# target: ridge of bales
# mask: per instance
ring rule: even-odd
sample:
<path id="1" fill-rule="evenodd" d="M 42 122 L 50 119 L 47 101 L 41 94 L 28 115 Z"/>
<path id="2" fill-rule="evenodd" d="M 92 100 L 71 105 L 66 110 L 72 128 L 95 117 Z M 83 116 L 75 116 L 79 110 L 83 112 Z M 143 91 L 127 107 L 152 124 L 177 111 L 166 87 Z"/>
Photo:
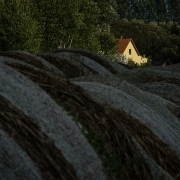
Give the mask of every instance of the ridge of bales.
<path id="1" fill-rule="evenodd" d="M 127 126 L 125 126 L 133 135 L 133 137 L 137 139 L 139 135 L 142 136 L 138 141 L 146 151 L 150 157 L 154 159 L 160 166 L 164 168 L 174 177 L 179 176 L 179 172 L 178 172 L 180 167 L 179 156 L 174 150 L 170 148 L 170 146 L 165 143 L 167 141 L 164 141 L 156 135 L 155 134 L 152 130 L 157 129 L 153 127 L 151 127 L 151 129 L 147 127 L 147 125 L 141 123 L 143 122 L 139 122 L 140 119 L 138 119 L 138 121 L 132 117 L 133 118 L 129 118 L 128 120 L 123 117 L 121 120 L 120 116 L 121 117 L 120 115 L 115 115 L 118 117 L 119 121 L 123 121 Z M 95 87 L 96 91 L 95 92 L 92 85 L 90 88 L 90 86 L 85 89 L 93 92 L 94 92 L 94 98 L 97 102 L 99 100 L 98 96 L 99 94 L 96 88 L 101 86 L 99 85 Z M 174 158 L 172 157 L 171 157 L 173 162 L 173 159 L 175 158 L 179 159 L 174 163 L 178 166 L 176 166 L 176 172 L 173 176 L 174 169 L 173 171 L 174 166 L 173 163 L 169 163 L 171 162 L 171 160 L 167 160 L 166 157 L 169 158 L 173 153 L 175 156 Z M 103 86 L 102 88 L 103 90 L 103 94 L 101 95 L 105 98 L 103 99 L 111 102 L 111 105 L 113 105 L 113 103 L 112 99 L 108 99 L 111 97 L 107 97 L 104 95 L 110 95 L 110 94 L 106 92 L 105 86 Z M 165 157 L 157 157 L 159 156 L 159 152 L 161 152 L 161 155 Z M 152 154 L 152 152 L 149 152 L 153 149 L 155 150 Z M 169 165 L 169 171 L 166 169 Z M 111 114 L 113 118 L 114 118 L 112 111 Z M 165 149 L 167 148 L 166 152 L 164 152 L 164 148 Z M 114 99 L 118 99 L 116 95 Z M 163 163 L 162 159 L 166 159 Z M 122 99 L 123 98 L 120 98 L 120 102 Z M 141 130 L 144 132 L 143 134 L 141 131 Z M 117 107 L 118 108 L 117 106 L 113 106 L 113 107 Z M 115 93 L 114 91 L 113 95 Z M 105 101 L 104 102 L 101 103 L 105 103 Z M 126 111 L 125 115 L 127 113 Z M 137 133 L 137 134 L 133 134 L 135 133 Z M 170 140 L 169 143 L 171 143 Z M 177 145 L 175 144 L 174 144 L 175 146 Z M 157 148 L 157 151 L 155 149 Z M 139 128 L 142 127 L 144 128 Z M 145 143 L 144 145 L 142 144 Z M 154 146 L 155 146 L 157 147 L 153 147 Z"/>
<path id="2" fill-rule="evenodd" d="M 106 176 L 103 170 L 100 159 L 84 137 L 79 129 L 72 119 L 72 118 L 68 116 L 66 112 L 60 107 L 40 88 L 35 84 L 13 69 L 5 65 L 0 64 L 0 80 L 1 84 L 0 89 L 0 94 L 7 98 L 8 100 L 16 106 L 23 112 L 30 117 L 33 117 L 47 136 L 54 141 L 55 146 L 60 149 L 63 155 L 66 159 L 74 168 L 79 179 L 101 179 L 105 180 Z M 31 74 L 33 77 L 37 73 Z M 35 73 L 38 71 L 33 69 Z M 44 76 L 45 80 L 46 82 L 46 76 Z M 24 71 L 28 73 L 30 72 Z"/>
<path id="3" fill-rule="evenodd" d="M 180 119 L 180 101 L 179 97 L 180 87 L 180 75 L 178 70 L 179 64 L 168 67 L 135 69 L 128 69 L 118 64 L 89 51 L 78 49 L 59 49 L 54 51 L 36 55 L 26 52 L 19 51 L 1 52 L 0 57 L 0 107 L 0 141 L 8 143 L 1 146 L 0 151 L 8 156 L 0 155 L 0 169 L 8 167 L 3 176 L 0 172 L 0 178 L 13 179 L 20 177 L 25 180 L 29 173 L 32 179 L 74 179 L 101 180 L 112 179 L 145 180 L 157 180 L 161 179 L 171 180 L 175 179 L 180 180 L 180 145 L 179 141 Z M 13 153 L 6 149 L 12 141 L 12 146 L 16 148 Z M 22 158 L 22 163 L 28 162 L 27 166 L 22 167 L 20 161 Z M 11 162 L 9 157 L 16 161 L 15 155 L 18 158 L 17 163 Z"/>
<path id="4" fill-rule="evenodd" d="M 148 165 L 150 169 L 150 171 L 152 175 L 154 180 L 161 180 L 159 179 L 168 180 L 174 180 L 174 178 L 164 169 L 160 166 L 151 158 L 150 158 L 146 152 L 138 142 L 133 138 L 134 141 L 138 149 L 143 156 Z"/>
<path id="5" fill-rule="evenodd" d="M 13 63 L 18 65 L 19 64 L 23 65 L 25 67 L 23 68 L 29 67 L 30 68 L 38 71 L 38 69 L 47 73 L 52 74 L 52 72 L 50 71 L 45 70 L 39 67 L 39 68 L 33 65 L 27 63 L 23 61 L 20 61 L 20 60 L 8 57 L 0 56 L 0 63 L 3 64 L 7 64 L 11 63 L 9 64 Z M 56 76 L 60 76 L 58 75 L 55 73 L 55 74 L 52 75 Z M 64 75 L 63 76 L 63 77 L 65 80 L 66 78 L 64 78 Z"/>
<path id="6" fill-rule="evenodd" d="M 39 56 L 43 58 L 47 61 L 52 64 L 59 69 L 69 78 L 71 78 L 83 76 L 90 74 L 98 74 L 98 72 L 93 69 L 85 64 L 81 62 L 79 62 L 81 66 L 78 66 L 77 63 L 75 64 L 71 62 L 64 58 L 61 58 L 56 55 L 56 56 L 53 54 L 40 54 Z"/>
<path id="7" fill-rule="evenodd" d="M 151 82 L 147 83 L 139 83 L 135 84 L 137 87 L 143 91 L 149 92 L 149 93 L 157 95 L 180 106 L 180 96 L 179 98 L 180 91 L 180 87 L 178 85 L 170 83 L 160 82 Z"/>
<path id="8" fill-rule="evenodd" d="M 88 83 L 78 82 L 80 83 L 76 83 L 81 86 L 90 95 L 97 101 L 104 104 L 108 104 L 108 105 L 119 109 L 124 111 L 140 121 L 143 124 L 148 124 L 151 129 L 152 129 L 153 133 L 157 135 L 160 139 L 164 141 L 169 145 L 180 155 L 180 144 L 178 141 L 179 137 L 180 139 L 180 134 L 179 132 L 180 128 L 180 124 L 178 118 L 173 115 L 167 113 L 168 116 L 166 120 L 161 116 L 161 113 L 156 113 L 156 110 L 149 107 L 143 101 L 143 103 L 137 99 L 127 94 L 122 91 L 99 83 Z"/>
<path id="9" fill-rule="evenodd" d="M 31 65 L 37 68 L 39 68 L 54 74 L 60 76 L 60 77 L 64 77 L 64 75 L 60 69 L 58 69 L 50 63 L 49 63 L 42 58 L 40 58 L 40 57 L 30 53 L 21 51 L 8 51 L 6 52 L 0 52 L 0 56 L 5 57 L 7 57 L 18 60 Z"/>
<path id="10" fill-rule="evenodd" d="M 150 68 L 136 69 L 122 73 L 118 73 L 116 76 L 125 81 L 134 85 L 140 89 L 147 92 L 152 93 L 150 94 L 155 94 L 174 103 L 178 105 L 180 105 L 180 100 L 179 96 L 180 90 L 180 74 L 178 71 L 174 71 L 172 70 L 176 67 L 175 64 L 171 70 L 167 69 L 163 70 L 164 68 L 165 67 L 161 67 L 157 69 L 155 68 Z"/>
<path id="11" fill-rule="evenodd" d="M 146 83 L 153 82 L 162 82 L 172 84 L 176 84 L 174 85 L 180 86 L 180 79 L 178 78 L 167 78 L 169 77 L 165 78 L 161 77 L 155 77 L 157 78 L 148 79 L 150 80 L 146 81 Z"/>
<path id="12" fill-rule="evenodd" d="M 50 52 L 59 54 L 65 52 L 69 52 L 85 56 L 89 58 L 103 66 L 113 74 L 117 74 L 119 72 L 128 70 L 127 68 L 121 65 L 111 61 L 111 60 L 106 59 L 99 55 L 91 52 L 91 51 L 81 49 L 65 48 L 61 48 L 63 49 L 58 49 Z"/>
<path id="13" fill-rule="evenodd" d="M 158 107 L 159 114 L 160 113 L 166 117 L 168 116 L 167 112 L 171 111 L 173 114 L 178 115 L 177 113 L 179 109 L 179 107 L 175 102 L 175 105 L 173 101 L 169 100 L 167 100 L 164 98 L 155 94 L 146 92 L 147 91 L 139 90 L 142 89 L 137 86 L 139 86 L 141 87 L 140 83 L 136 84 L 133 85 L 124 80 L 122 77 L 118 77 L 110 75 L 102 76 L 104 75 L 93 75 L 89 76 L 86 76 L 75 78 L 70 79 L 72 83 L 74 82 L 78 83 L 79 82 L 94 82 L 99 83 L 116 88 L 130 95 L 134 96 L 139 100 L 141 100 L 141 102 L 146 104 L 152 108 L 157 110 Z M 177 94 L 178 92 L 176 88 Z"/>
<path id="14" fill-rule="evenodd" d="M 47 55 L 48 55 L 48 54 L 54 57 L 59 57 L 57 58 L 65 59 L 74 65 L 78 66 L 78 67 L 84 71 L 86 70 L 87 71 L 86 75 L 90 74 L 90 72 L 88 73 L 89 70 L 86 68 L 88 67 L 92 69 L 100 74 L 112 74 L 112 72 L 111 72 L 103 66 L 92 59 L 90 59 L 90 58 L 80 54 L 71 52 L 62 52 L 60 53 L 43 53 Z"/>
<path id="15" fill-rule="evenodd" d="M 180 79 L 180 73 L 176 72 L 173 72 L 166 70 L 167 71 L 163 70 L 163 71 L 159 69 L 143 68 L 139 68 L 141 69 L 135 69 L 128 71 L 127 71 L 123 73 L 119 73 L 118 72 L 117 77 L 121 77 L 122 76 L 124 80 L 128 81 L 128 82 L 133 84 L 138 83 L 145 83 L 149 81 L 155 81 L 157 79 Z"/>
<path id="16" fill-rule="evenodd" d="M 1 129 L 2 127 L 0 124 L 0 145 L 1 143 L 0 150 L 0 179 L 3 180 L 17 180 L 21 179 L 32 180 L 41 180 L 43 179 L 38 169 L 33 163 L 26 152 L 22 150 L 20 146 Z"/>
<path id="17" fill-rule="evenodd" d="M 106 135 L 108 140 L 111 145 L 116 147 L 122 139 L 120 137 L 119 133 L 121 132 L 122 124 L 128 130 L 126 133 L 130 131 L 146 151 L 151 158 L 155 161 L 175 178 L 179 175 L 180 167 L 180 163 L 178 155 L 165 143 L 154 134 L 149 128 L 127 114 L 113 108 L 108 107 L 104 107 L 100 104 L 92 100 L 81 88 L 70 83 L 71 82 L 55 79 L 54 79 L 48 75 L 47 77 L 45 73 L 38 74 L 38 78 L 35 79 L 25 72 L 22 72 L 23 67 L 13 67 L 35 82 L 53 97 L 56 98 L 60 98 L 61 101 L 70 108 L 71 112 L 74 116 L 77 116 L 80 123 L 89 130 L 92 129 L 96 129 Z M 138 176 L 138 172 L 134 171 L 131 175 L 127 174 L 132 178 L 139 179 L 144 175 Z M 147 168 L 143 178 L 147 177 Z M 117 154 L 123 159 L 121 152 Z M 52 91 L 52 87 L 57 90 L 56 92 Z M 47 84 L 52 85 L 47 88 L 46 87 Z M 46 82 L 44 79 L 45 75 L 46 76 Z M 115 132 L 111 132 L 113 128 Z M 142 165 L 140 162 L 140 166 L 142 169 Z M 84 121 L 85 118 L 88 121 Z M 55 84 L 56 86 L 51 86 Z M 99 118 L 101 120 L 99 123 Z M 141 133 L 139 132 L 141 129 Z M 111 141 L 114 140 L 114 142 Z"/>
<path id="18" fill-rule="evenodd" d="M 119 125 L 119 129 L 116 130 L 116 125 L 114 125 L 114 131 L 111 130 L 111 122 L 112 118 L 110 114 L 108 116 L 108 122 L 104 122 L 104 125 L 102 121 L 105 117 L 99 108 L 93 106 L 94 101 L 86 94 L 84 92 L 81 88 L 59 78 L 57 78 L 43 72 L 31 70 L 31 73 L 29 73 L 30 69 L 28 71 L 24 71 L 24 67 L 21 65 L 16 66 L 13 62 L 10 66 L 14 68 L 29 78 L 34 82 L 38 84 L 41 88 L 50 94 L 54 99 L 58 100 L 68 106 L 72 112 L 74 117 L 77 117 L 78 121 L 81 125 L 89 131 L 93 130 L 92 133 L 97 133 L 105 134 L 108 139 L 109 143 L 108 147 L 110 152 L 113 151 L 116 155 L 120 156 L 119 161 L 123 164 L 127 164 L 124 168 L 126 172 L 126 177 L 129 179 L 143 179 L 145 178 L 152 179 L 151 175 L 149 171 L 148 167 L 144 161 L 139 161 L 137 160 L 142 158 L 137 149 L 133 144 L 132 138 L 124 129 L 122 125 Z M 126 170 L 128 163 L 132 159 L 137 162 L 131 171 L 130 169 Z M 111 142 L 113 139 L 117 139 L 113 143 Z M 87 103 L 89 107 L 83 106 Z M 36 74 L 38 78 L 33 77 Z M 82 99 L 82 105 L 81 102 L 81 96 L 83 96 Z M 100 111 L 100 116 L 98 115 Z M 122 144 L 118 143 L 122 142 Z M 110 125 L 105 124 L 107 123 Z M 119 146 L 119 151 L 118 149 Z M 143 173 L 142 171 L 143 168 Z"/>
<path id="19" fill-rule="evenodd" d="M 129 83 L 125 81 L 123 81 L 123 82 L 119 84 L 119 86 L 115 87 L 130 95 L 137 99 L 142 103 L 147 105 L 149 107 L 154 110 L 159 114 L 163 117 L 164 121 L 168 122 L 168 120 L 176 127 L 177 127 L 176 124 L 180 121 L 176 118 L 179 117 L 180 109 L 180 107 L 176 104 L 173 102 L 161 97 L 154 94 L 143 91 L 136 86 Z"/>
<path id="20" fill-rule="evenodd" d="M 10 137 L 14 139 L 17 144 L 26 152 L 34 163 L 38 168 L 45 180 L 46 179 L 60 179 L 65 180 L 67 179 L 78 180 L 75 170 L 69 162 L 65 159 L 60 150 L 56 147 L 51 139 L 44 133 L 43 133 L 36 120 L 29 117 L 22 111 L 21 111 L 9 101 L 7 99 L 0 95 L 0 105 L 1 109 L 0 114 L 0 126 Z"/>
<path id="21" fill-rule="evenodd" d="M 174 64 L 165 66 L 161 67 L 163 66 L 156 66 L 148 67 L 151 69 L 156 69 L 164 71 L 168 71 L 175 72 L 179 73 L 180 71 L 180 63 L 178 63 Z"/>

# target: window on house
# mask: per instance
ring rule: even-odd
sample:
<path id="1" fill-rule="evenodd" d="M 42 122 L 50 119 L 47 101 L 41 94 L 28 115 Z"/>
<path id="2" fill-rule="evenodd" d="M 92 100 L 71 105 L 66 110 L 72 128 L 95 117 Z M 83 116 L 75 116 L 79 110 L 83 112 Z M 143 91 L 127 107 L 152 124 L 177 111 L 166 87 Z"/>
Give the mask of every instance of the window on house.
<path id="1" fill-rule="evenodd" d="M 131 56 L 131 49 L 129 49 L 129 53 Z"/>

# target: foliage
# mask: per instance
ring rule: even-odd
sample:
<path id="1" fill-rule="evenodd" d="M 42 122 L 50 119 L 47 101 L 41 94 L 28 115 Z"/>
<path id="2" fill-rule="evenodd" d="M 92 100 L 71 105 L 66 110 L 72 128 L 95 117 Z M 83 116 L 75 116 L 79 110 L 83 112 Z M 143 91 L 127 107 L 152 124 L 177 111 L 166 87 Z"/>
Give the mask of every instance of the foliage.
<path id="1" fill-rule="evenodd" d="M 31 5 L 30 1 L 25 2 L 21 0 L 9 1 L 11 0 L 2 2 L 1 0 L 0 17 L 0 50 L 6 51 L 7 50 L 24 50 L 32 52 L 37 52 L 40 50 L 41 38 L 39 31 L 38 22 L 32 18 L 31 13 Z"/>
<path id="2" fill-rule="evenodd" d="M 128 64 L 128 59 L 122 54 L 116 53 L 112 55 L 107 56 L 109 57 L 108 58 L 115 62 L 118 62 L 124 64 Z"/>
<path id="3" fill-rule="evenodd" d="M 117 62 L 121 64 L 127 65 L 126 67 L 130 66 L 128 67 L 133 68 L 140 68 L 149 67 L 153 64 L 151 64 L 151 59 L 147 59 L 147 62 L 146 63 L 142 63 L 140 64 L 136 63 L 130 58 L 126 58 L 123 54 L 115 53 L 115 54 L 107 56 L 108 58 L 115 62 Z"/>
<path id="4" fill-rule="evenodd" d="M 111 154 L 108 149 L 111 145 L 107 143 L 106 139 L 103 134 L 95 132 L 87 132 L 84 130 L 82 131 L 90 143 L 94 148 L 100 157 L 106 170 L 107 175 L 112 179 L 117 179 L 126 180 L 125 167 L 127 168 L 126 171 L 130 167 L 133 162 L 129 162 L 129 164 L 124 165 L 119 162 L 119 157 L 111 152 Z"/>
<path id="5" fill-rule="evenodd" d="M 91 132 L 86 130 L 84 127 L 82 127 L 78 121 L 78 117 L 74 116 L 73 119 L 81 130 L 82 132 L 89 142 L 93 147 L 101 159 L 104 167 L 109 178 L 110 176 L 112 180 L 113 179 L 118 179 L 125 180 L 126 175 L 124 170 L 125 166 L 119 162 L 119 158 L 114 154 L 109 152 L 109 149 L 111 149 L 111 145 L 107 143 L 107 141 L 104 135 L 100 133 L 96 132 L 92 130 Z M 66 105 L 59 99 L 55 99 L 55 100 L 57 104 L 65 109 L 67 109 L 66 110 L 70 116 L 72 116 L 70 108 Z M 128 165 L 134 162 L 128 162 L 130 163 L 126 165 L 127 169 L 130 165 Z"/>
<path id="6" fill-rule="evenodd" d="M 102 52 L 106 57 L 115 54 L 117 47 L 117 40 L 120 36 L 132 38 L 141 54 L 152 59 L 152 64 L 155 64 L 160 61 L 166 62 L 166 64 L 179 63 L 180 61 L 180 13 L 179 11 L 180 1 L 165 0 L 161 1 L 150 0 L 152 1 L 144 0 L 139 1 L 127 0 L 64 0 L 44 0 L 40 1 L 34 0 L 0 0 L 0 51 L 15 50 L 24 50 L 32 52 L 49 51 L 58 48 L 67 48 L 67 47 L 87 49 L 96 52 Z"/>
<path id="7" fill-rule="evenodd" d="M 154 22 L 146 23 L 144 21 L 140 20 L 133 20 L 129 21 L 125 20 L 120 20 L 115 22 L 112 27 L 112 31 L 117 39 L 121 36 L 125 38 L 129 38 L 129 37 L 133 38 L 134 41 L 140 53 L 141 54 L 152 59 L 152 63 L 157 63 L 155 62 L 163 61 L 167 63 L 168 64 L 176 63 L 180 62 L 180 38 L 179 34 L 180 30 L 180 27 L 178 23 L 171 22 L 165 23 L 160 23 L 158 24 Z"/>
<path id="8" fill-rule="evenodd" d="M 0 0 L 0 19 L 1 23 L 0 28 L 0 37 L 1 43 L 0 50 L 25 50 L 33 52 L 43 51 L 47 51 L 61 47 L 61 48 L 66 47 L 83 48 L 97 52 L 103 50 L 106 54 L 111 52 L 115 45 L 115 40 L 110 31 L 110 24 L 116 16 L 115 5 L 112 0 L 107 1 L 79 0 L 68 0 L 64 1 L 60 0 L 53 0 L 55 1 L 45 0 L 40 1 L 34 0 L 25 1 L 21 0 L 6 0 L 8 1 Z"/>
<path id="9" fill-rule="evenodd" d="M 153 22 L 151 21 L 160 22 L 167 22 L 171 20 L 176 22 L 180 23 L 180 11 L 179 13 L 180 1 L 178 0 L 135 0 L 137 1 L 131 0 L 115 0 L 115 1 L 117 4 L 117 10 L 119 17 L 119 19 L 124 19 L 124 18 L 129 20 L 136 19 L 140 19 L 146 22 Z"/>
<path id="10" fill-rule="evenodd" d="M 104 28 L 104 24 L 108 26 L 107 22 L 109 17 L 110 12 L 105 15 L 101 13 L 102 9 L 100 2 L 98 3 L 91 0 L 68 0 L 64 1 L 60 0 L 58 1 L 56 0 L 52 2 L 47 0 L 40 1 L 34 0 L 34 2 L 38 8 L 38 11 L 40 15 L 39 21 L 42 26 L 44 37 L 43 41 L 42 46 L 43 51 L 46 51 L 54 49 L 58 47 L 62 48 L 65 47 L 83 48 L 98 52 L 103 49 L 102 44 L 102 40 L 105 35 L 111 42 L 112 36 L 109 29 L 109 33 L 106 28 L 106 32 L 102 34 L 98 33 Z M 106 46 L 107 49 L 104 51 L 109 51 L 111 44 Z M 100 23 L 100 18 L 101 20 L 103 16 L 103 22 Z"/>
<path id="11" fill-rule="evenodd" d="M 150 67 L 151 65 L 151 60 L 149 59 L 148 58 L 147 63 L 142 63 L 140 64 L 136 63 L 131 59 L 129 59 L 127 65 L 134 68 L 141 68 Z"/>
<path id="12" fill-rule="evenodd" d="M 138 49 L 142 55 L 146 55 L 152 59 L 152 64 L 156 64 L 158 62 L 166 62 L 166 64 L 179 63 L 180 61 L 180 13 L 179 9 L 180 5 L 180 0 L 150 0 L 152 1 L 146 0 L 139 0 L 135 1 L 131 0 L 116 0 L 118 17 L 117 21 L 112 25 L 112 31 L 117 39 L 121 36 L 131 38 L 132 37 Z"/>

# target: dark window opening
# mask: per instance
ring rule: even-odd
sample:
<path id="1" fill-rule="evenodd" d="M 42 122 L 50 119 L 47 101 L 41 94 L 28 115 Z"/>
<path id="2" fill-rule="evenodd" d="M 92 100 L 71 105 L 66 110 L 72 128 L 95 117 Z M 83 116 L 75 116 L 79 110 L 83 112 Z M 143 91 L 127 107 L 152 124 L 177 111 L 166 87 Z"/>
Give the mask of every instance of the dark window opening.
<path id="1" fill-rule="evenodd" d="M 131 49 L 129 49 L 129 53 L 131 56 Z"/>

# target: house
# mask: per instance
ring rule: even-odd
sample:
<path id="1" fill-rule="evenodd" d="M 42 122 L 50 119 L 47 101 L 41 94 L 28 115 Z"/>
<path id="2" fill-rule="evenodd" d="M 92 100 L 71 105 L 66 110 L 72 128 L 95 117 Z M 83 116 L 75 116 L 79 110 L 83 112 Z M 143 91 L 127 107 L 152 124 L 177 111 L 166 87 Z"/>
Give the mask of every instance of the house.
<path id="1" fill-rule="evenodd" d="M 123 55 L 128 59 L 132 59 L 134 62 L 138 64 L 145 63 L 147 62 L 147 58 L 141 56 L 133 40 L 132 39 L 132 38 L 125 39 L 121 38 L 120 38 L 118 42 L 118 53 L 119 53 Z"/>

